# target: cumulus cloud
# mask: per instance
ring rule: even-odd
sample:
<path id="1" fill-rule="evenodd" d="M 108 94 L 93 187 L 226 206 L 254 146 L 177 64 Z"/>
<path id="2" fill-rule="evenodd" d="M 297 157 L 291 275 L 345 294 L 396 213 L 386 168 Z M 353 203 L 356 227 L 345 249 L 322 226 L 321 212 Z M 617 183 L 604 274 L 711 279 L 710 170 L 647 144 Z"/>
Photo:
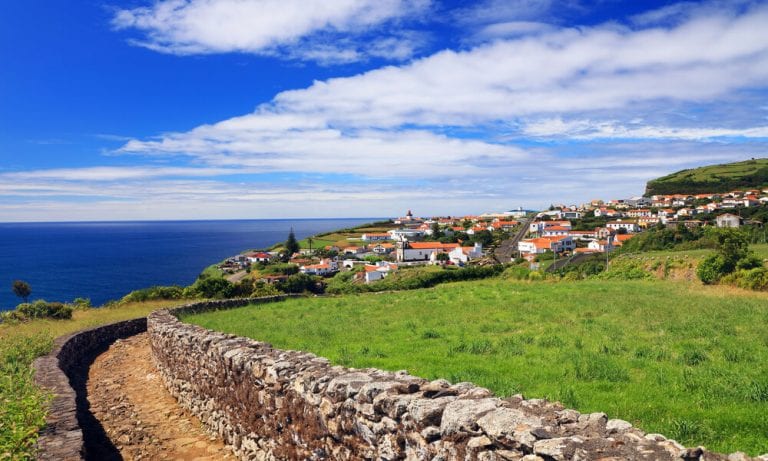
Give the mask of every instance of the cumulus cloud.
<path id="1" fill-rule="evenodd" d="M 399 213 L 407 204 L 434 213 L 451 214 L 519 205 L 537 207 L 554 203 L 640 194 L 647 179 L 700 164 L 734 161 L 765 152 L 765 112 L 741 114 L 733 121 L 731 111 L 717 108 L 737 104 L 743 93 L 765 94 L 768 70 L 768 4 L 706 10 L 708 14 L 689 14 L 670 25 L 650 18 L 645 25 L 621 26 L 614 23 L 589 28 L 552 28 L 459 51 L 446 50 L 404 65 L 386 67 L 350 77 L 318 81 L 309 87 L 280 93 L 251 113 L 185 131 L 126 141 L 116 153 L 154 159 L 170 156 L 188 163 L 189 167 L 116 169 L 109 167 L 0 174 L 0 195 L 24 194 L 41 196 L 118 197 L 126 214 L 138 213 L 191 217 L 201 209 L 216 210 L 217 217 L 271 217 L 309 216 L 306 200 L 319 204 L 312 212 L 363 216 L 375 209 L 385 215 Z M 342 175 L 341 179 L 295 181 L 291 184 L 259 182 L 257 187 L 237 175 L 241 174 Z M 706 124 L 693 125 L 689 115 L 707 110 Z M 0 206 L 0 217 L 14 206 L 12 200 Z M 536 21 L 508 14 L 504 21 Z M 42 199 L 29 206 L 45 209 L 48 202 Z M 176 1 L 177 9 L 197 3 Z"/>
<path id="2" fill-rule="evenodd" d="M 493 140 L 502 134 L 496 126 L 518 126 L 545 135 L 543 120 L 596 111 L 612 111 L 627 119 L 636 118 L 632 108 L 641 103 L 655 107 L 716 101 L 742 89 L 763 88 L 768 78 L 768 7 L 761 7 L 736 16 L 728 14 L 699 17 L 671 28 L 624 29 L 611 25 L 579 30 L 570 29 L 479 46 L 465 52 L 445 51 L 400 67 L 389 66 L 356 76 L 317 82 L 308 88 L 283 92 L 253 113 L 180 133 L 171 133 L 152 140 L 134 140 L 125 144 L 120 152 L 147 154 L 185 154 L 217 166 L 242 165 L 276 171 L 314 170 L 359 173 L 370 170 L 370 158 L 428 168 L 419 174 L 440 175 L 457 164 L 472 168 L 481 163 L 518 162 L 526 158 L 525 151 Z M 712 133 L 719 136 L 717 127 L 697 132 L 636 126 L 631 129 L 637 136 L 690 139 Z M 586 127 L 560 127 L 563 135 L 590 133 L 628 137 L 616 124 L 602 124 Z M 446 127 L 473 129 L 482 133 L 478 140 L 452 136 Z M 741 135 L 758 136 L 761 128 L 754 132 L 741 130 Z"/>
<path id="3" fill-rule="evenodd" d="M 299 0 L 156 0 L 151 6 L 117 10 L 112 22 L 115 28 L 139 31 L 143 38 L 133 39 L 133 43 L 156 51 L 181 55 L 235 52 L 273 55 L 324 62 L 345 62 L 373 56 L 395 59 L 409 58 L 415 49 L 421 45 L 417 36 L 398 33 L 392 33 L 369 40 L 354 40 L 378 29 L 421 14 L 429 8 L 430 0 L 327 0 L 319 2 L 310 2 Z"/>

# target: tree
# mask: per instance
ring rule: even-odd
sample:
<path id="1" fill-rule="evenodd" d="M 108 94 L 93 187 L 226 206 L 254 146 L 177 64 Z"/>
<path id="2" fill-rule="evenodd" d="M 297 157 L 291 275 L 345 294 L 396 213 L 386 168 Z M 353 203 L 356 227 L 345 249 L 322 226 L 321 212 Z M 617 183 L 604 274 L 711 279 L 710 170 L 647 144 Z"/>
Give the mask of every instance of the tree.
<path id="1" fill-rule="evenodd" d="M 284 256 L 284 260 L 289 260 L 293 254 L 298 252 L 300 248 L 295 236 L 292 226 L 291 228 L 288 237 L 284 245 L 286 253 Z"/>
<path id="2" fill-rule="evenodd" d="M 226 298 L 231 297 L 234 287 L 232 283 L 224 279 L 218 278 L 208 278 L 194 285 L 194 289 L 197 295 L 206 298 Z"/>
<path id="3" fill-rule="evenodd" d="M 431 226 L 431 230 L 432 234 L 431 236 L 433 240 L 435 240 L 439 239 L 443 235 L 440 229 L 439 223 L 438 221 L 434 221 Z"/>
<path id="4" fill-rule="evenodd" d="M 704 284 L 713 284 L 720 280 L 723 276 L 731 273 L 740 268 L 747 269 L 757 267 L 763 263 L 750 252 L 748 240 L 743 232 L 737 229 L 727 228 L 715 228 L 708 230 L 708 234 L 717 244 L 716 253 L 709 256 L 702 261 L 697 268 L 697 275 Z"/>
<path id="5" fill-rule="evenodd" d="M 21 280 L 15 280 L 12 284 L 12 289 L 15 295 L 23 299 L 26 304 L 28 298 L 32 292 L 30 285 L 26 282 Z"/>

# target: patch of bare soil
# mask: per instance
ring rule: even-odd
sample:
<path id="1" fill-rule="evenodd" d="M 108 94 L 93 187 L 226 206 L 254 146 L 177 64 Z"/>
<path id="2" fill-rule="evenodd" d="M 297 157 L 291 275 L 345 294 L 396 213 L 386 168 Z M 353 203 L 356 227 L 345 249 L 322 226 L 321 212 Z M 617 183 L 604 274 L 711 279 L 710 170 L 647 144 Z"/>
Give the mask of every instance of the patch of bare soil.
<path id="1" fill-rule="evenodd" d="M 165 388 L 152 360 L 147 334 L 143 333 L 114 343 L 109 350 L 98 357 L 90 368 L 87 390 L 91 413 L 99 420 L 107 435 L 125 460 L 186 460 L 207 461 L 235 459 L 234 455 L 218 439 L 207 434 L 198 419 L 181 408 Z"/>

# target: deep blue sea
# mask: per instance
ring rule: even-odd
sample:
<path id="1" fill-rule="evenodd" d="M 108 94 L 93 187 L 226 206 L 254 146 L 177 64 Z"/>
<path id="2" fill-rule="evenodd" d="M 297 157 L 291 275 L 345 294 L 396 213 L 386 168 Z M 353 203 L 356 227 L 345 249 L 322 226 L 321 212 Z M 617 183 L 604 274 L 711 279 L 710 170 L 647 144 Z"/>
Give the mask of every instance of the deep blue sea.
<path id="1" fill-rule="evenodd" d="M 109 300 L 118 299 L 133 290 L 156 285 L 190 285 L 205 267 L 248 249 L 265 248 L 286 239 L 291 228 L 299 239 L 322 232 L 349 227 L 378 220 L 378 218 L 358 219 L 247 220 L 195 221 L 37 223 L 0 223 L 0 309 L 13 309 L 21 300 L 12 293 L 12 281 L 19 279 L 28 282 L 33 290 L 30 299 L 68 302 L 78 297 L 90 298 L 93 305 L 100 305 Z"/>

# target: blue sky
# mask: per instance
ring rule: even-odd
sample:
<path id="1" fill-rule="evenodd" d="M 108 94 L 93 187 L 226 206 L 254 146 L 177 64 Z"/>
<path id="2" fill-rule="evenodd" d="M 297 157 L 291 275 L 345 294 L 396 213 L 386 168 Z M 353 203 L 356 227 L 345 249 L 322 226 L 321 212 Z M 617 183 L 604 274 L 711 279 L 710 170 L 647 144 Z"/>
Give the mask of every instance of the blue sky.
<path id="1" fill-rule="evenodd" d="M 687 167 L 768 156 L 768 2 L 715 0 L 699 2 L 543 0 L 436 1 L 432 0 L 157 0 L 95 1 L 37 1 L 4 3 L 0 21 L 0 221 L 396 216 L 409 208 L 420 214 L 460 214 L 640 195 L 647 180 Z"/>

